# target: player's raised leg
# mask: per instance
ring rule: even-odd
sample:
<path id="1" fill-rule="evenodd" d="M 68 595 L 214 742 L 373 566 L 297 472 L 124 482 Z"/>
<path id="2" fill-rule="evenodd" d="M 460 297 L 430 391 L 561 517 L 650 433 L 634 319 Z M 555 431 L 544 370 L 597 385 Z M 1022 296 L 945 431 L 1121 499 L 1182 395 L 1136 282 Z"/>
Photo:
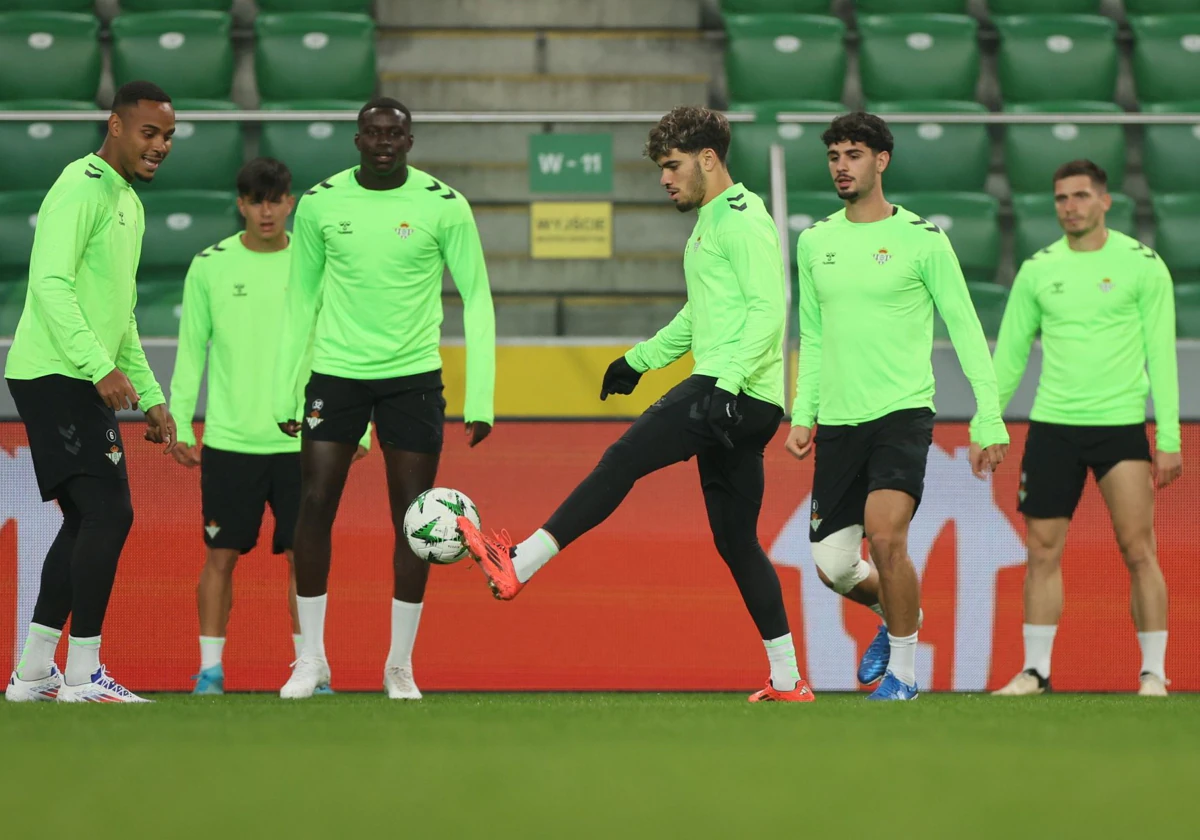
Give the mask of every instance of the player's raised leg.
<path id="1" fill-rule="evenodd" d="M 239 555 L 236 549 L 208 547 L 197 588 L 197 605 L 199 614 L 201 663 L 193 693 L 200 695 L 219 695 L 224 693 L 223 653 L 228 621 L 232 610 L 233 592 L 233 574 Z"/>
<path id="2" fill-rule="evenodd" d="M 916 500 L 903 490 L 879 489 L 868 493 L 864 516 L 864 529 L 872 557 L 879 572 L 881 593 L 887 622 L 890 660 L 883 682 L 869 698 L 875 700 L 912 700 L 918 695 L 915 666 L 920 599 L 920 584 L 914 565 L 907 552 L 908 529 L 915 510 Z"/>

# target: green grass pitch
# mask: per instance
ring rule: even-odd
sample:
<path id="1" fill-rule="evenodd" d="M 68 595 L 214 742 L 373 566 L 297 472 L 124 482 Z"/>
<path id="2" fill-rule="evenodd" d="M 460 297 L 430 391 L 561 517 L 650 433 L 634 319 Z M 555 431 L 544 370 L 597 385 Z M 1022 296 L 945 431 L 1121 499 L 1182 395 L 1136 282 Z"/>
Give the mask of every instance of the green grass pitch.
<path id="1" fill-rule="evenodd" d="M 955 838 L 1188 836 L 1200 817 L 1200 697 L 1058 696 L 1016 700 L 974 695 L 927 695 L 909 704 L 868 704 L 858 695 L 820 695 L 813 705 L 753 705 L 733 694 L 435 694 L 418 703 L 391 702 L 380 695 L 343 695 L 287 703 L 268 696 L 231 695 L 214 699 L 169 695 L 148 706 L 0 705 L 0 752 L 4 777 L 0 797 L 5 837 L 92 836 L 141 837 L 506 837 L 627 838 L 858 837 Z"/>

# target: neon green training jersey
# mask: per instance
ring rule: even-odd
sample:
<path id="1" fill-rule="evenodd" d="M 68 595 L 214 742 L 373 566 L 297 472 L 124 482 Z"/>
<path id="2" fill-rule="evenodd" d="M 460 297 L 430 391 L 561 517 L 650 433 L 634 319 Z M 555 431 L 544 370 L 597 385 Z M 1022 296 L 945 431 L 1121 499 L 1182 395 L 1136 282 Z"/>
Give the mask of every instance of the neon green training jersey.
<path id="1" fill-rule="evenodd" d="M 625 356 L 630 365 L 637 371 L 663 368 L 691 350 L 695 361 L 693 374 L 717 377 L 716 387 L 736 395 L 740 393 L 783 407 L 783 336 L 785 328 L 785 278 L 777 229 L 761 199 L 738 182 L 698 209 L 697 223 L 686 245 L 683 259 L 688 301 L 678 315 L 652 338 L 633 347 Z"/>
<path id="2" fill-rule="evenodd" d="M 1106 243 L 1098 251 L 1072 251 L 1064 237 L 1027 260 L 1018 272 L 1005 310 L 994 356 L 1001 405 L 1005 407 L 1020 383 L 1035 334 L 1041 330 L 1043 357 L 1041 374 L 1030 419 L 1041 422 L 1082 426 L 1132 425 L 1145 422 L 1147 396 L 1153 391 L 1159 451 L 1180 452 L 1179 396 L 1173 284 L 1168 268 L 1153 250 L 1124 234 L 1110 229 Z"/>
<path id="3" fill-rule="evenodd" d="M 91 154 L 68 165 L 48 192 L 39 210 L 30 262 L 29 283 L 24 306 L 6 362 L 5 376 L 10 379 L 27 380 L 56 374 L 97 383 L 117 367 L 129 378 L 140 399 L 138 407 L 144 411 L 166 402 L 143 351 L 134 316 L 136 300 L 136 278 L 145 223 L 143 207 L 131 185 L 100 157 Z"/>
<path id="4" fill-rule="evenodd" d="M 465 198 L 426 173 L 410 166 L 405 184 L 392 190 L 367 190 L 355 178 L 358 166 L 338 173 L 307 192 L 299 203 L 294 225 L 291 267 L 274 400 L 274 418 L 280 422 L 296 419 L 307 379 L 303 353 L 316 325 L 311 369 L 322 374 L 361 380 L 378 380 L 440 370 L 443 273 L 448 268 L 463 300 L 467 359 L 466 421 L 494 422 L 495 320 L 483 252 L 471 208 Z"/>
<path id="5" fill-rule="evenodd" d="M 978 410 L 971 424 L 971 440 L 983 447 L 1010 442 L 1001 413 L 988 345 L 950 241 L 940 228 L 897 205 L 889 217 L 873 223 L 852 223 L 842 210 L 804 230 L 798 241 L 800 348 L 798 380 L 791 424 L 796 426 L 860 424 L 902 409 L 934 408 L 935 383 L 932 366 L 933 320 L 935 304 L 945 322 L 963 370 L 973 390 Z"/>

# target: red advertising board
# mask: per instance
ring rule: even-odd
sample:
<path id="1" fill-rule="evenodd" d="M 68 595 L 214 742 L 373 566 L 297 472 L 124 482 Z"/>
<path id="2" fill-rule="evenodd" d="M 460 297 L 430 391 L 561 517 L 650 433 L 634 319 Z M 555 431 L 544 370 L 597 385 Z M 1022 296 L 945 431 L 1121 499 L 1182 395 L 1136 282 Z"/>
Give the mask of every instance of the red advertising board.
<path id="1" fill-rule="evenodd" d="M 644 479 L 612 518 L 552 561 L 514 603 L 494 602 L 479 571 L 466 561 L 433 572 L 413 662 L 423 690 L 745 690 L 759 687 L 768 673 L 761 644 L 709 536 L 694 464 L 681 464 Z M 938 425 L 921 509 L 912 527 L 910 552 L 920 572 L 925 619 L 918 658 L 919 683 L 935 690 L 980 690 L 1001 685 L 1022 666 L 1023 525 L 1015 507 L 1024 425 L 1012 424 L 1013 458 L 990 483 L 975 480 L 967 467 L 965 424 Z M 141 439 L 140 425 L 125 429 L 136 521 L 124 554 L 103 636 L 103 660 L 135 690 L 188 690 L 199 663 L 194 587 L 204 558 L 199 478 Z M 458 428 L 449 429 L 439 484 L 459 488 L 478 503 L 486 527 L 506 527 L 518 540 L 540 525 L 625 427 L 620 423 L 502 423 L 487 443 L 469 452 Z M 392 537 L 381 456 L 374 452 L 353 468 L 335 528 L 326 640 L 336 690 L 379 690 L 389 642 Z M 783 430 L 766 457 L 768 483 L 759 536 L 779 570 L 802 669 L 817 691 L 854 689 L 854 664 L 878 623 L 872 612 L 843 601 L 818 584 L 806 541 L 812 462 L 797 463 L 783 451 Z M 1134 690 L 1140 659 L 1128 606 L 1128 581 L 1099 492 L 1090 484 L 1072 527 L 1064 561 L 1066 608 L 1055 646 L 1054 683 L 1059 690 Z M 39 503 L 21 424 L 0 423 L 0 670 L 7 674 L 31 612 L 42 558 L 60 522 L 57 507 Z M 1200 462 L 1200 427 L 1184 428 L 1185 477 L 1158 496 L 1158 550 L 1172 596 L 1167 669 L 1175 690 L 1200 690 L 1200 579 L 1194 573 Z M 275 690 L 285 681 L 293 651 L 285 604 L 285 563 L 269 554 L 269 530 L 258 548 L 240 561 L 225 659 L 230 690 Z"/>

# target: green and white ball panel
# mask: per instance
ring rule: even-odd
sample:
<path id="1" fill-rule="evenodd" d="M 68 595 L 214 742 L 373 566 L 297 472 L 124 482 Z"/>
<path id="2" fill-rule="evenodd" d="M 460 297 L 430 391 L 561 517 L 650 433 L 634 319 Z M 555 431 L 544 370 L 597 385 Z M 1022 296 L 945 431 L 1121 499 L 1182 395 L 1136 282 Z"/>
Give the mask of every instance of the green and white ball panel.
<path id="1" fill-rule="evenodd" d="M 468 554 L 457 524 L 458 516 L 465 516 L 477 527 L 481 526 L 477 507 L 466 495 L 457 490 L 446 488 L 433 488 L 418 496 L 406 512 L 403 525 L 405 536 L 414 554 L 430 563 L 443 564 L 454 563 Z"/>

